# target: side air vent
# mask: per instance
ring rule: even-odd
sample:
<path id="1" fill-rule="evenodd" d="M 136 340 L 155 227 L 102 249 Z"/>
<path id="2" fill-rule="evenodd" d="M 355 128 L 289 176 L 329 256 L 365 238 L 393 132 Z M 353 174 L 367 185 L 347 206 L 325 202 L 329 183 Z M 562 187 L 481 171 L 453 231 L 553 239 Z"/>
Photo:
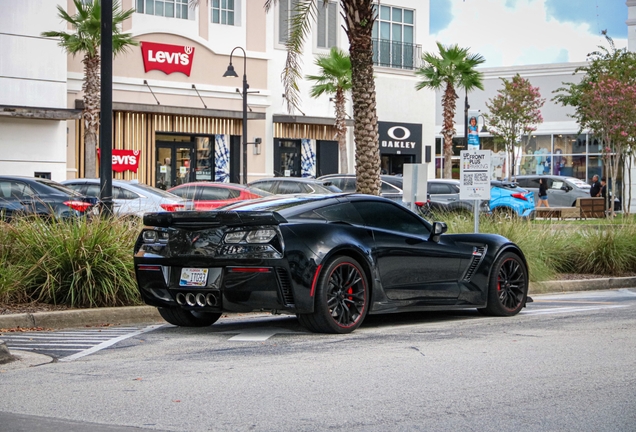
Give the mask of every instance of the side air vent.
<path id="1" fill-rule="evenodd" d="M 485 254 L 485 247 L 474 248 L 472 260 L 470 265 L 464 276 L 463 280 L 469 281 L 477 268 L 479 263 Z"/>
<path id="2" fill-rule="evenodd" d="M 291 282 L 290 275 L 286 269 L 277 267 L 276 271 L 279 281 L 284 302 L 286 306 L 294 306 L 295 304 Z"/>

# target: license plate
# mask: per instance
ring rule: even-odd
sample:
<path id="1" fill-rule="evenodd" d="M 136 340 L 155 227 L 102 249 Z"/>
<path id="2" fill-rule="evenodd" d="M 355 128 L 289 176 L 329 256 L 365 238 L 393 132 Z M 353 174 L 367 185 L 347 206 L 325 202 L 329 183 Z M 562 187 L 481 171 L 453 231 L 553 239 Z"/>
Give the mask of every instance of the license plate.
<path id="1" fill-rule="evenodd" d="M 182 268 L 180 280 L 179 284 L 180 286 L 199 287 L 203 287 L 207 285 L 208 272 L 208 268 Z"/>

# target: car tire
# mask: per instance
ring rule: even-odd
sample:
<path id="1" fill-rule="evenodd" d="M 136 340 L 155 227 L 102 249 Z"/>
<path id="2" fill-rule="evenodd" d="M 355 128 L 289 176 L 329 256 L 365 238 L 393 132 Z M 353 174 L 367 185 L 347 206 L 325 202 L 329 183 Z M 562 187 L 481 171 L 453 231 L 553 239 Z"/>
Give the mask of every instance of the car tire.
<path id="1" fill-rule="evenodd" d="M 489 280 L 487 307 L 479 310 L 482 314 L 493 316 L 512 316 L 517 314 L 525 305 L 528 293 L 528 271 L 526 265 L 519 255 L 512 252 L 505 252 L 498 257 L 492 268 Z"/>
<path id="2" fill-rule="evenodd" d="M 174 307 L 170 308 L 157 307 L 158 311 L 164 320 L 173 325 L 184 327 L 204 327 L 212 325 L 221 317 L 222 313 L 208 313 L 185 310 L 183 309 Z"/>
<path id="3" fill-rule="evenodd" d="M 350 333 L 359 327 L 367 314 L 369 305 L 369 289 L 366 275 L 361 265 L 353 258 L 346 256 L 340 256 L 329 261 L 320 273 L 316 288 L 314 313 L 308 314 L 298 314 L 299 323 L 314 332 L 343 334 Z"/>

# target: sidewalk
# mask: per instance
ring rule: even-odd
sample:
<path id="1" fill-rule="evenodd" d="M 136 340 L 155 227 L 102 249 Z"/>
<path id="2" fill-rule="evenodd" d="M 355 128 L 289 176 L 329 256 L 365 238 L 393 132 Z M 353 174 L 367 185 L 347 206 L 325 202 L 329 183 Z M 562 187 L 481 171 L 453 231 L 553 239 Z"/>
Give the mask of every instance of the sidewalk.
<path id="1" fill-rule="evenodd" d="M 91 326 L 164 322 L 154 306 L 132 306 L 130 307 L 119 307 L 69 310 L 63 311 L 28 313 L 0 315 L 0 329 L 23 328 L 32 328 L 39 327 L 49 329 L 56 329 Z M 549 281 L 538 283 L 531 283 L 529 293 L 530 295 L 576 291 L 599 290 L 636 287 L 636 277 L 617 277 L 615 278 L 605 278 L 578 280 L 567 280 Z"/>

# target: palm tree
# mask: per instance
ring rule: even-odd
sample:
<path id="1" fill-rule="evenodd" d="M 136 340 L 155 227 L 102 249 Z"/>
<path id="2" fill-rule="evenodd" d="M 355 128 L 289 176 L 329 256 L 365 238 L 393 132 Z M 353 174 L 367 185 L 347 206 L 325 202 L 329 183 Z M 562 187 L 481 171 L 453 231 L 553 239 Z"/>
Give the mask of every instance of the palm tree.
<path id="1" fill-rule="evenodd" d="M 373 0 L 340 0 L 341 14 L 345 20 L 344 27 L 350 43 L 349 51 L 352 70 L 352 95 L 353 107 L 357 192 L 380 195 L 380 156 L 378 142 L 378 132 L 375 84 L 373 69 L 372 30 L 377 16 Z M 288 111 L 293 112 L 299 105 L 299 90 L 298 81 L 302 78 L 300 60 L 305 40 L 311 29 L 312 21 L 316 18 L 319 6 L 327 4 L 327 0 L 295 0 L 294 15 L 290 22 L 290 30 L 287 42 L 287 60 L 282 75 Z M 268 11 L 278 0 L 265 0 L 265 7 Z"/>
<path id="2" fill-rule="evenodd" d="M 486 61 L 480 54 L 470 54 L 468 48 L 459 48 L 457 44 L 446 47 L 437 41 L 439 55 L 427 52 L 422 55 L 423 65 L 416 71 L 416 75 L 420 76 L 421 80 L 416 86 L 417 91 L 426 88 L 437 90 L 444 87 L 444 94 L 442 98 L 443 112 L 443 127 L 442 132 L 444 143 L 444 167 L 443 178 L 452 178 L 452 143 L 455 132 L 454 123 L 457 96 L 456 88 L 461 88 L 467 92 L 477 88 L 483 90 L 483 74 L 474 68 Z"/>
<path id="3" fill-rule="evenodd" d="M 345 104 L 346 103 L 345 92 L 350 91 L 352 86 L 351 65 L 351 61 L 349 56 L 339 48 L 332 47 L 329 55 L 321 56 L 316 59 L 315 63 L 320 69 L 320 75 L 310 75 L 306 76 L 307 79 L 316 83 L 311 89 L 310 97 L 317 98 L 326 93 L 330 95 L 334 95 L 336 139 L 339 145 L 340 165 L 340 172 L 347 172 L 348 165 L 346 141 Z"/>
<path id="4" fill-rule="evenodd" d="M 84 134 L 85 156 L 85 176 L 89 178 L 95 177 L 96 169 L 96 157 L 97 133 L 99 125 L 100 107 L 100 54 L 99 50 L 101 43 L 101 0 L 94 0 L 90 3 L 80 0 L 73 0 L 77 13 L 71 16 L 65 10 L 62 6 L 58 5 L 58 16 L 72 28 L 73 32 L 48 31 L 41 34 L 46 37 L 60 38 L 59 44 L 67 53 L 72 55 L 83 54 L 84 74 L 85 78 L 82 88 L 84 92 L 84 108 L 82 116 L 85 127 Z M 125 11 L 120 10 L 119 1 L 113 0 L 113 23 L 112 27 L 113 37 L 113 55 L 117 55 L 125 51 L 131 46 L 139 44 L 129 34 L 120 32 L 121 24 L 133 14 L 133 9 Z"/>

